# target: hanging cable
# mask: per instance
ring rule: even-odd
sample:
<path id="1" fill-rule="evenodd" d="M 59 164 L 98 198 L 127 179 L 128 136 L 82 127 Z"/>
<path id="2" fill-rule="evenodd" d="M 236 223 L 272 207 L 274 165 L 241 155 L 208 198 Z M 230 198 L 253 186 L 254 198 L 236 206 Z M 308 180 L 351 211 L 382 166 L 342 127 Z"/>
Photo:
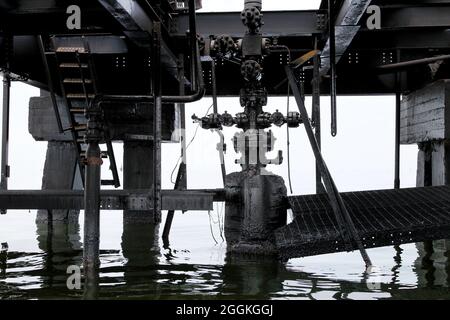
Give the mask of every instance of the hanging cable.
<path id="1" fill-rule="evenodd" d="M 175 184 L 175 182 L 173 178 L 175 172 L 179 165 L 181 160 L 182 160 L 183 156 L 181 155 L 178 159 L 171 173 L 170 180 L 172 184 Z M 192 138 L 186 147 L 186 150 L 183 152 L 187 152 L 188 148 L 189 148 L 195 139 L 197 135 L 199 128 L 200 128 L 200 124 L 199 123 L 197 127 Z M 207 115 L 213 106 L 214 105 L 211 105 L 206 112 L 205 116 Z"/>
<path id="2" fill-rule="evenodd" d="M 225 242 L 224 236 L 223 233 L 223 226 L 224 224 L 222 219 L 223 215 L 223 210 L 224 208 L 223 203 L 224 205 L 223 201 L 220 209 L 218 204 L 216 204 L 216 208 L 218 216 L 218 220 L 220 236 L 223 242 Z"/>
<path id="3" fill-rule="evenodd" d="M 210 228 L 210 232 L 212 237 L 216 244 L 217 246 L 218 242 L 215 237 L 214 234 L 212 226 L 211 215 L 210 209 L 209 211 L 208 209 L 209 222 Z"/>

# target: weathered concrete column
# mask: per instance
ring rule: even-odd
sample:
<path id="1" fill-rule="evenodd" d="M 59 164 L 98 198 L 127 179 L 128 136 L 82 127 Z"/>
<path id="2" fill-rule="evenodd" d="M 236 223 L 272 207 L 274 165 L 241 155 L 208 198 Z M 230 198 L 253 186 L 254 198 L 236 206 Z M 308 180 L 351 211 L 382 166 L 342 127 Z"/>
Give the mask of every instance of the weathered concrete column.
<path id="1" fill-rule="evenodd" d="M 402 100 L 401 121 L 401 143 L 406 144 L 419 144 L 417 175 L 417 187 L 446 185 L 450 184 L 450 80 L 440 80 L 408 95 Z M 449 247 L 449 240 L 436 241 L 416 244 L 420 256 L 416 261 L 416 272 L 418 276 L 419 283 L 439 285 L 448 277 L 448 265 L 449 261 L 446 253 Z"/>
<path id="2" fill-rule="evenodd" d="M 417 187 L 445 185 L 450 183 L 450 80 L 440 80 L 423 88 L 411 93 L 403 98 L 401 110 L 401 144 L 418 144 L 420 149 L 418 154 Z"/>
<path id="3" fill-rule="evenodd" d="M 81 179 L 77 170 L 77 158 L 76 149 L 73 144 L 69 133 L 59 133 L 57 123 L 49 93 L 45 91 L 41 91 L 41 97 L 31 97 L 29 104 L 29 132 L 36 141 L 48 141 L 47 153 L 44 168 L 42 183 L 42 190 L 54 189 L 58 190 L 77 189 L 82 189 Z M 52 218 L 54 223 L 65 223 L 78 221 L 79 211 L 75 210 L 52 210 Z M 48 214 L 45 210 L 38 211 L 36 222 L 40 224 L 47 224 Z M 63 107 L 64 105 L 62 100 L 57 100 L 62 118 L 63 126 L 68 127 L 68 121 Z"/>
<path id="4" fill-rule="evenodd" d="M 123 184 L 125 190 L 142 189 L 150 190 L 153 186 L 153 175 L 152 171 L 153 153 L 153 143 L 150 141 L 124 141 L 123 174 Z M 153 211 L 138 211 L 124 210 L 124 232 L 126 232 L 126 224 L 139 224 L 146 223 L 153 224 L 154 222 Z"/>
<path id="5" fill-rule="evenodd" d="M 75 179 L 75 173 L 79 174 L 77 170 L 77 160 L 76 149 L 72 142 L 49 142 L 48 145 L 46 158 L 42 182 L 42 190 L 60 190 L 81 189 L 81 179 Z M 65 223 L 78 222 L 79 212 L 78 210 L 53 210 L 52 213 L 53 223 Z M 38 223 L 47 224 L 48 214 L 46 210 L 39 210 L 37 215 L 36 222 Z"/>

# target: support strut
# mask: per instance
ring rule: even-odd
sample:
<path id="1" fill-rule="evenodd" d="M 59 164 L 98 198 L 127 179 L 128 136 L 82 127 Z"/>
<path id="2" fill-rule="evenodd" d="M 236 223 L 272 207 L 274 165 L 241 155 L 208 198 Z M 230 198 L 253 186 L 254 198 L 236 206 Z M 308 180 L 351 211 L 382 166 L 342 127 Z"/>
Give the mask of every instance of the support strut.
<path id="1" fill-rule="evenodd" d="M 337 134 L 337 87 L 336 78 L 337 80 L 336 71 L 336 50 L 335 28 L 333 6 L 333 0 L 328 0 L 328 6 L 329 26 L 330 60 L 330 72 L 331 92 L 330 96 L 331 102 L 331 134 L 334 138 Z"/>
<path id="2" fill-rule="evenodd" d="M 8 188 L 9 168 L 8 162 L 9 144 L 9 124 L 10 102 L 10 94 L 11 80 L 9 74 L 5 73 L 3 77 L 3 96 L 2 129 L 2 133 L 1 156 L 1 173 L 0 190 L 7 190 Z M 6 214 L 6 210 L 0 209 L 0 214 Z"/>
<path id="3" fill-rule="evenodd" d="M 298 87 L 292 70 L 290 66 L 285 66 L 285 71 L 287 75 L 289 83 L 297 103 L 298 108 L 302 118 L 305 129 L 318 165 L 320 169 L 322 177 L 324 181 L 326 191 L 331 205 L 340 229 L 341 234 L 348 248 L 350 248 L 350 241 L 355 241 L 359 249 L 367 268 L 373 266 L 361 240 L 351 217 L 345 205 L 323 158 L 316 140 L 314 134 L 300 91 Z"/>
<path id="4" fill-rule="evenodd" d="M 161 220 L 161 143 L 162 139 L 161 134 L 162 94 L 161 71 L 161 22 L 156 22 L 153 27 L 153 61 L 154 61 L 152 73 L 153 79 L 154 108 L 153 113 L 153 133 L 154 137 L 153 141 L 154 145 L 153 152 L 153 194 L 154 208 L 153 212 L 155 223 L 159 223 Z"/>

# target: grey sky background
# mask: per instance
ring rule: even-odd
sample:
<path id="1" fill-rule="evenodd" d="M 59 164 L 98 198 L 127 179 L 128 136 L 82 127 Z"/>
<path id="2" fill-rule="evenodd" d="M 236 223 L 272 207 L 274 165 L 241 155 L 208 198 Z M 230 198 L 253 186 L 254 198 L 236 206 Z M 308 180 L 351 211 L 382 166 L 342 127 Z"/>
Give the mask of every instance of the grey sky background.
<path id="1" fill-rule="evenodd" d="M 329 97 L 322 98 L 323 144 L 323 153 L 338 186 L 343 191 L 393 188 L 394 174 L 394 122 L 395 108 L 393 96 L 351 97 L 338 97 L 338 137 L 332 138 L 330 134 Z M 28 132 L 28 101 L 30 97 L 39 95 L 39 90 L 21 83 L 14 83 L 12 87 L 10 138 L 11 189 L 37 189 L 41 188 L 42 170 L 45 159 L 46 143 L 34 141 Z M 195 139 L 188 151 L 188 164 L 189 186 L 193 188 L 213 188 L 222 186 L 218 154 L 216 150 L 219 135 L 199 128 Z M 291 163 L 294 194 L 314 193 L 314 159 L 302 126 L 297 129 L 291 129 Z M 417 146 L 402 146 L 402 187 L 415 186 Z M 180 153 L 178 144 L 164 144 L 163 149 L 163 188 L 171 188 L 170 175 L 176 163 Z M 316 8 L 321 1 L 277 1 L 267 0 L 263 2 L 263 10 L 311 9 Z M 285 161 L 281 166 L 269 166 L 269 170 L 284 177 L 287 183 L 286 128 L 273 128 L 277 140 L 275 150 L 283 150 Z M 193 135 L 197 125 L 190 121 L 191 114 L 204 115 L 212 102 L 211 98 L 206 98 L 201 101 L 187 106 L 186 110 L 188 142 Z M 202 11 L 241 11 L 243 4 L 243 0 L 214 1 L 205 0 Z M 226 159 L 227 173 L 241 170 L 233 161 L 239 157 L 234 152 L 231 139 L 236 129 L 227 127 L 224 131 L 228 148 Z M 241 111 L 238 98 L 220 98 L 219 103 L 219 110 L 234 114 Z M 286 113 L 286 98 L 277 98 L 271 97 L 266 110 L 272 112 L 277 109 Z M 122 145 L 118 142 L 115 146 L 119 168 L 122 168 Z M 296 110 L 295 100 L 291 98 L 291 110 Z M 103 172 L 105 177 L 110 175 L 105 164 Z M 307 105 L 310 109 L 311 99 L 307 97 Z M 238 15 L 235 23 L 240 23 Z"/>

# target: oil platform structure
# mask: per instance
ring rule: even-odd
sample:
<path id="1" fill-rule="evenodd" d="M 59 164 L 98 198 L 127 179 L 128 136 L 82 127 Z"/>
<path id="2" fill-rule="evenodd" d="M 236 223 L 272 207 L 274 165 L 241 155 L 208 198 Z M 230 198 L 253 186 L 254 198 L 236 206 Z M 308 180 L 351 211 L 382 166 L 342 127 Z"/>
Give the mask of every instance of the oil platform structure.
<path id="1" fill-rule="evenodd" d="M 124 210 L 124 223 L 161 223 L 161 211 L 168 210 L 163 236 L 168 238 L 175 211 L 212 210 L 214 202 L 226 202 L 225 233 L 230 254 L 267 255 L 282 259 L 337 252 L 359 250 L 367 267 L 372 264 L 366 248 L 450 238 L 450 0 L 323 0 L 318 10 L 265 12 L 262 0 L 244 0 L 242 13 L 197 13 L 201 0 L 0 0 L 0 70 L 3 75 L 0 206 L 3 215 L 12 209 L 38 209 L 37 223 L 47 223 L 51 233 L 53 223 L 70 223 L 84 209 L 83 269 L 88 286 L 94 284 L 99 264 L 100 210 Z M 340 193 L 321 154 L 321 95 L 331 95 L 331 135 L 338 135 L 336 95 L 338 95 L 396 95 L 396 150 L 394 188 L 390 190 Z M 41 89 L 41 96 L 32 98 L 29 105 L 29 132 L 36 141 L 49 141 L 41 190 L 8 190 L 9 167 L 8 153 L 10 100 L 11 81 L 20 81 Z M 242 171 L 228 174 L 222 165 L 224 189 L 188 190 L 186 180 L 186 141 L 183 133 L 187 113 L 203 128 L 220 132 L 225 127 L 236 127 L 233 145 Z M 283 153 L 272 159 L 266 155 L 276 148 L 272 126 L 305 129 L 316 160 L 317 195 L 288 196 L 284 179 L 270 173 L 270 167 L 283 163 Z M 163 142 L 181 143 L 183 156 L 174 190 L 161 190 L 161 146 Z M 419 145 L 417 188 L 400 189 L 400 144 Z M 287 92 L 295 97 L 298 110 L 285 114 L 264 112 L 268 96 L 286 96 Z M 217 97 L 239 95 L 242 112 L 234 115 L 217 108 Z M 206 117 L 197 117 L 188 105 L 205 97 L 213 96 L 214 110 Z M 123 182 L 119 178 L 113 146 L 118 140 L 124 144 Z M 304 101 L 305 94 L 313 98 L 312 115 L 308 114 Z M 103 163 L 109 164 L 111 179 L 100 177 Z M 287 224 L 287 211 L 293 210 L 294 220 Z"/>

